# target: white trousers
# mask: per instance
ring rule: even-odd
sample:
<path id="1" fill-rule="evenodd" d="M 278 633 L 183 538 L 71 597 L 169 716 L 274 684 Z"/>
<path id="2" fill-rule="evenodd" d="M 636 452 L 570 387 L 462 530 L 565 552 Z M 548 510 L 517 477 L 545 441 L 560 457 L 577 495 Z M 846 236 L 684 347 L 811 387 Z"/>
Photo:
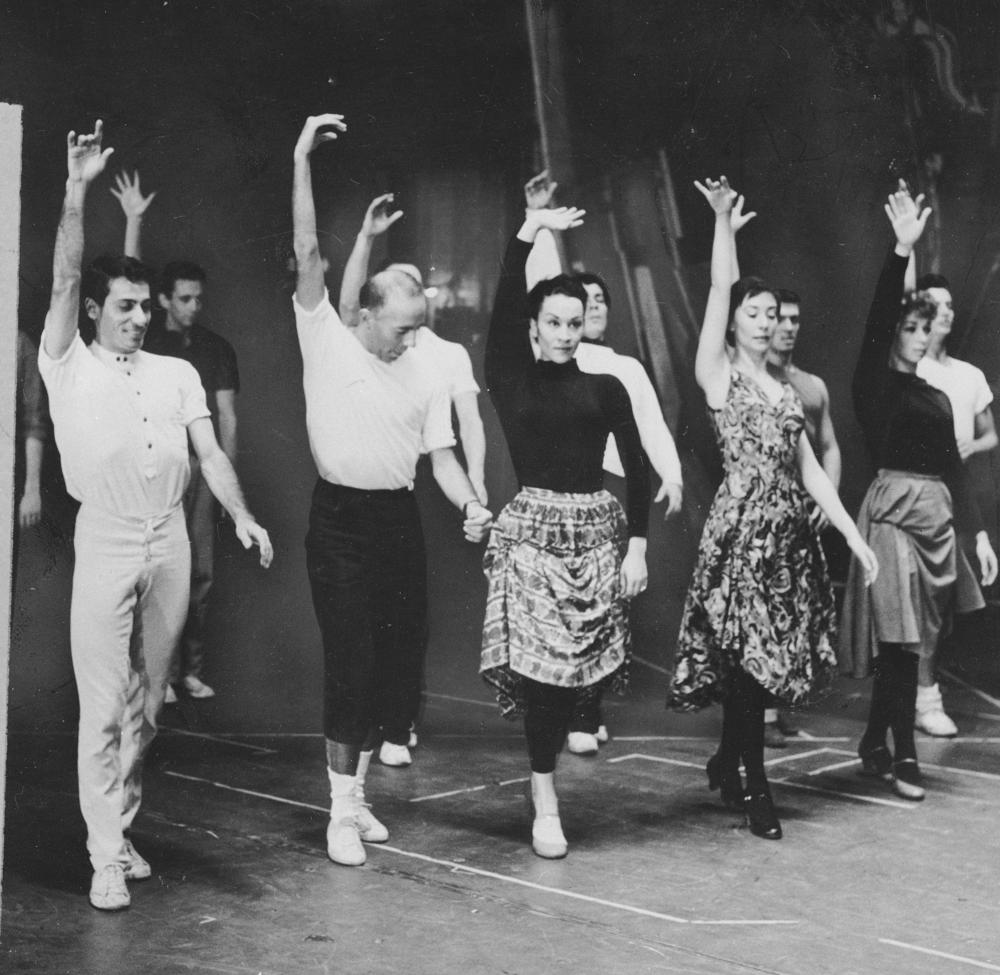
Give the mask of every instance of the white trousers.
<path id="1" fill-rule="evenodd" d="M 190 549 L 182 507 L 149 521 L 122 517 L 84 504 L 78 513 L 75 532 L 75 563 L 71 612 L 71 651 L 80 704 L 78 767 L 80 806 L 88 831 L 88 850 L 95 871 L 112 862 L 125 863 L 124 838 L 140 806 L 142 762 L 156 731 L 157 714 L 162 704 L 172 656 L 186 618 L 190 583 Z"/>

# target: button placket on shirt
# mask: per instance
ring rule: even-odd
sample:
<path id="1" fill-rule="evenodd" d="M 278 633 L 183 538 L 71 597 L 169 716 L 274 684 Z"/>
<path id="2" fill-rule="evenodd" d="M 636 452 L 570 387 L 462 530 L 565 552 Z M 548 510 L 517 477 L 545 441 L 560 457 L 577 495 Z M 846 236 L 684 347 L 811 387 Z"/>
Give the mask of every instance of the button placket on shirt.
<path id="1" fill-rule="evenodd" d="M 137 415 L 141 417 L 143 425 L 142 430 L 142 435 L 145 446 L 145 458 L 143 464 L 143 473 L 147 479 L 153 479 L 157 473 L 157 464 L 151 430 L 149 426 L 149 418 L 145 412 L 145 408 L 140 402 L 137 406 Z M 131 387 L 135 387 L 136 396 L 141 398 L 142 392 L 137 386 L 136 381 L 132 378 L 133 372 L 127 357 L 123 356 L 116 356 L 116 362 L 124 368 L 122 374 L 127 384 Z"/>

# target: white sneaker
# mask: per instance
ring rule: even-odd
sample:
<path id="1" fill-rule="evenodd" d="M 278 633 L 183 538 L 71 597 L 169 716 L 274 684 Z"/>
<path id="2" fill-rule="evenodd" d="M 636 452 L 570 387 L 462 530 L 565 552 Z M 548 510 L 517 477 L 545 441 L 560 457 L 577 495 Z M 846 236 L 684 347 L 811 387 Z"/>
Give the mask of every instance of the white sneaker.
<path id="1" fill-rule="evenodd" d="M 361 841 L 375 843 L 383 843 L 388 841 L 390 835 L 385 825 L 378 820 L 370 810 L 370 804 L 366 803 L 363 786 L 355 785 L 354 792 L 359 804 L 355 821 Z"/>
<path id="2" fill-rule="evenodd" d="M 387 742 L 383 742 L 380 748 L 379 755 L 380 762 L 385 765 L 395 767 L 404 767 L 409 766 L 412 762 L 412 758 L 410 754 L 409 749 L 406 745 L 400 745 Z"/>
<path id="3" fill-rule="evenodd" d="M 918 687 L 916 705 L 915 727 L 926 734 L 935 737 L 955 737 L 958 733 L 958 728 L 952 720 L 944 711 L 939 685 L 935 684 L 929 687 Z"/>
<path id="4" fill-rule="evenodd" d="M 110 863 L 94 872 L 89 895 L 89 901 L 94 908 L 106 911 L 116 911 L 130 907 L 131 899 L 125 881 L 125 871 L 120 863 Z"/>
<path id="5" fill-rule="evenodd" d="M 196 675 L 190 674 L 184 677 L 184 685 L 187 692 L 190 697 L 198 699 L 207 699 L 215 696 L 215 692 L 213 688 L 202 682 Z"/>
<path id="6" fill-rule="evenodd" d="M 611 739 L 606 725 L 602 724 L 599 726 L 595 736 L 599 744 L 605 744 Z"/>
<path id="7" fill-rule="evenodd" d="M 362 808 L 356 794 L 356 789 L 349 794 L 334 798 L 331 803 L 330 821 L 327 830 L 327 848 L 328 856 L 333 862 L 348 866 L 359 866 L 365 863 L 366 855 L 359 831 L 360 812 Z"/>
<path id="8" fill-rule="evenodd" d="M 533 822 L 532 833 L 532 849 L 537 856 L 548 859 L 557 859 L 565 857 L 568 851 L 568 845 L 562 830 L 559 814 L 536 815 Z"/>
<path id="9" fill-rule="evenodd" d="M 581 755 L 589 755 L 596 754 L 599 749 L 598 737 L 593 734 L 582 732 L 570 732 L 567 737 L 567 746 L 569 751 L 574 754 Z"/>
<path id="10" fill-rule="evenodd" d="M 172 685 L 167 684 L 164 697 L 164 704 L 170 705 L 172 704 L 176 704 L 178 700 L 177 695 Z"/>
<path id="11" fill-rule="evenodd" d="M 141 880 L 148 879 L 152 873 L 150 864 L 137 852 L 130 839 L 125 838 L 125 848 L 128 858 L 128 862 L 124 868 L 124 875 L 126 879 L 135 880 Z"/>

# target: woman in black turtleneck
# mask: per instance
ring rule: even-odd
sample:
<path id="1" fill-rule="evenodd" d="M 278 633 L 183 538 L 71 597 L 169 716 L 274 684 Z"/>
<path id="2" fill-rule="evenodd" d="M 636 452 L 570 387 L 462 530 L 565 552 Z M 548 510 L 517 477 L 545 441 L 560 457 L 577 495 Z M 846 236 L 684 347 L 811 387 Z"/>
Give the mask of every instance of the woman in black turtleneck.
<path id="1" fill-rule="evenodd" d="M 850 569 L 841 628 L 840 659 L 842 670 L 860 678 L 874 672 L 870 715 L 859 749 L 863 773 L 891 780 L 897 794 L 912 801 L 924 798 L 914 741 L 914 726 L 919 657 L 932 653 L 948 610 L 963 612 L 983 607 L 983 600 L 970 566 L 955 540 L 954 518 L 975 535 L 983 585 L 993 582 L 998 566 L 972 495 L 955 439 L 952 411 L 948 397 L 916 375 L 917 365 L 927 349 L 936 306 L 928 296 L 917 292 L 902 299 L 906 264 L 929 215 L 902 184 L 884 207 L 897 237 L 877 284 L 853 381 L 854 408 L 878 474 L 866 494 L 858 520 L 859 529 L 877 555 L 881 573 L 867 590 L 854 563 Z M 887 729 L 892 728 L 895 756 L 887 748 Z"/>
<path id="2" fill-rule="evenodd" d="M 558 813 L 553 773 L 581 687 L 624 684 L 629 653 L 627 599 L 646 589 L 645 549 L 650 491 L 648 469 L 626 390 L 614 376 L 582 374 L 573 357 L 582 335 L 586 292 L 577 279 L 563 274 L 539 283 L 525 296 L 525 263 L 539 229 L 565 230 L 582 224 L 583 210 L 559 208 L 528 211 L 524 224 L 506 248 L 485 355 L 486 382 L 505 434 L 521 491 L 498 517 L 484 561 L 489 583 L 481 663 L 482 676 L 496 689 L 503 714 L 524 713 L 534 809 L 532 847 L 539 856 L 556 859 L 568 852 Z M 602 460 L 608 433 L 614 433 L 627 478 L 627 519 L 615 497 L 603 489 Z"/>

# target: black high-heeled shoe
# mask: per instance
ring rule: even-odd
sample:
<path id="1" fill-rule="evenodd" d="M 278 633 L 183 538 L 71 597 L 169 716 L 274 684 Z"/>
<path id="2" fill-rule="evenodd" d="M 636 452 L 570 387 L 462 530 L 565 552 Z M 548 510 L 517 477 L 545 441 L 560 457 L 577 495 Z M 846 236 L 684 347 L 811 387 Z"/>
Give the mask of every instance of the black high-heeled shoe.
<path id="1" fill-rule="evenodd" d="M 720 756 L 716 753 L 708 761 L 706 765 L 706 772 L 708 780 L 708 785 L 711 791 L 719 790 L 723 804 L 728 808 L 739 811 L 743 808 L 745 794 L 738 773 L 736 784 L 725 778 L 721 766 Z"/>
<path id="2" fill-rule="evenodd" d="M 766 793 L 746 794 L 745 801 L 745 812 L 747 824 L 754 835 L 765 839 L 778 840 L 782 838 L 782 829 L 774 809 L 772 800 L 770 795 Z"/>
<path id="3" fill-rule="evenodd" d="M 891 781 L 893 768 L 893 757 L 887 746 L 883 744 L 872 748 L 865 748 L 863 744 L 858 748 L 858 753 L 862 766 L 859 774 Z"/>

